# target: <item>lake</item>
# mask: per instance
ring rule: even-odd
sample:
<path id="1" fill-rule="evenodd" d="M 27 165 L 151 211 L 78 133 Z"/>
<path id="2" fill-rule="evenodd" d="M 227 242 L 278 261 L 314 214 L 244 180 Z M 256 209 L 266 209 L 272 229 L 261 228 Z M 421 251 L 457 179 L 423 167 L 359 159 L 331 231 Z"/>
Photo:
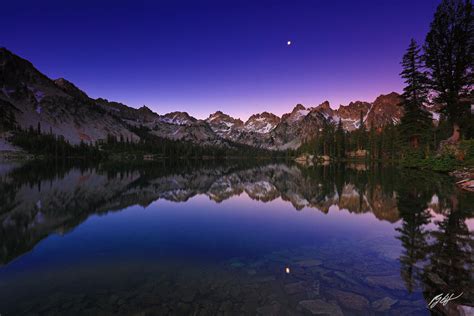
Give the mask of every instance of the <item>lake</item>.
<path id="1" fill-rule="evenodd" d="M 430 315 L 429 302 L 440 293 L 463 294 L 444 306 L 440 303 L 433 307 L 432 312 L 454 314 L 474 302 L 473 267 L 474 194 L 460 191 L 453 185 L 454 180 L 445 175 L 382 165 L 340 164 L 306 167 L 284 162 L 212 162 L 171 161 L 140 163 L 76 163 L 60 161 L 48 163 L 0 163 L 0 315 L 242 315 L 308 315 Z"/>

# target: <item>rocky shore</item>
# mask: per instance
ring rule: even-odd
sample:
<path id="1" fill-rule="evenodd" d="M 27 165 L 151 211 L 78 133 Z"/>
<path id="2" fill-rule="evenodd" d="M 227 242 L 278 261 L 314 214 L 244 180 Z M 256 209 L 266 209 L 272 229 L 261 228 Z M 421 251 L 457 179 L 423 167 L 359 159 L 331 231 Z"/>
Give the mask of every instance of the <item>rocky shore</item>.
<path id="1" fill-rule="evenodd" d="M 454 177 L 458 180 L 456 183 L 457 186 L 462 189 L 470 192 L 474 192 L 474 167 L 467 167 L 460 169 L 450 172 L 449 174 Z"/>

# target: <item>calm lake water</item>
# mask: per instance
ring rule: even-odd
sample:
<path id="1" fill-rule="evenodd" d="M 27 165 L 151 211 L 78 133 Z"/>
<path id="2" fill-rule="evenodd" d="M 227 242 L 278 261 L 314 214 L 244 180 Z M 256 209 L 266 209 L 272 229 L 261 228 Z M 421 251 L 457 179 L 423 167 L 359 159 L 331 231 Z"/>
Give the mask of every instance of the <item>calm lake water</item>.
<path id="1" fill-rule="evenodd" d="M 432 313 L 454 313 L 459 304 L 474 305 L 473 264 L 474 194 L 462 192 L 453 186 L 453 180 L 441 174 L 392 168 L 387 166 L 337 165 L 306 167 L 278 162 L 257 164 L 227 163 L 156 163 L 80 165 L 59 163 L 0 164 L 0 315 L 215 315 L 294 315 L 318 314 L 327 315 L 430 315 L 427 302 L 440 293 L 464 294 L 445 306 L 438 304 Z"/>

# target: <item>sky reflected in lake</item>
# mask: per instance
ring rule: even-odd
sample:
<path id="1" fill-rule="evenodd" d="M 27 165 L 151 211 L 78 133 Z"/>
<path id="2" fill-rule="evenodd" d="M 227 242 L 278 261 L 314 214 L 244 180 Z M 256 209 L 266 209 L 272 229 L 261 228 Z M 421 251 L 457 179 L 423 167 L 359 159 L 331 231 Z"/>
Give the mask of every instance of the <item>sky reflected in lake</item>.
<path id="1" fill-rule="evenodd" d="M 376 166 L 361 168 L 339 165 L 304 168 L 298 165 L 275 162 L 255 165 L 243 164 L 206 164 L 78 165 L 62 166 L 26 165 L 2 166 L 0 174 L 0 237 L 1 260 L 0 275 L 0 311 L 12 314 L 131 314 L 142 312 L 165 314 L 306 314 L 315 309 L 324 310 L 331 314 L 429 314 L 426 304 L 435 293 L 448 290 L 465 292 L 462 297 L 448 307 L 456 310 L 459 304 L 472 303 L 472 224 L 474 197 L 455 188 L 450 179 L 442 175 Z"/>

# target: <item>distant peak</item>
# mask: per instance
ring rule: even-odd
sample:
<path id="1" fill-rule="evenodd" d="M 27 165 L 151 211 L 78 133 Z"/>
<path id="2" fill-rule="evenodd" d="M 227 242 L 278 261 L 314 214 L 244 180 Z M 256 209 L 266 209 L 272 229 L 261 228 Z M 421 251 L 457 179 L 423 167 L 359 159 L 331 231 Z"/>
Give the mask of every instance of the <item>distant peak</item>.
<path id="1" fill-rule="evenodd" d="M 150 113 L 157 114 L 150 109 L 150 108 L 145 105 L 142 106 L 137 110 L 143 113 Z"/>
<path id="2" fill-rule="evenodd" d="M 276 115 L 272 113 L 265 111 L 261 113 L 258 113 L 254 114 L 249 117 L 249 120 L 259 118 L 279 119 L 280 118 Z"/>
<path id="3" fill-rule="evenodd" d="M 293 112 L 301 110 L 306 110 L 306 109 L 302 104 L 298 104 L 294 107 Z"/>
<path id="4" fill-rule="evenodd" d="M 325 100 L 327 101 L 325 101 L 319 105 L 318 104 L 317 109 L 330 109 L 330 105 L 329 101 Z"/>
<path id="5" fill-rule="evenodd" d="M 52 81 L 65 92 L 70 95 L 79 98 L 88 98 L 87 94 L 80 89 L 71 82 L 67 80 L 64 78 L 59 78 Z"/>
<path id="6" fill-rule="evenodd" d="M 219 110 L 209 115 L 209 118 L 217 117 L 222 116 L 228 116 L 228 115 Z"/>
<path id="7" fill-rule="evenodd" d="M 161 116 L 161 121 L 172 124 L 185 125 L 189 125 L 197 121 L 197 119 L 189 115 L 187 112 L 174 111 L 169 113 L 168 113 Z"/>
<path id="8" fill-rule="evenodd" d="M 401 97 L 400 94 L 399 94 L 395 92 L 393 92 L 386 94 L 382 94 L 375 99 L 374 103 L 386 102 L 390 102 L 390 101 L 398 99 Z"/>
<path id="9" fill-rule="evenodd" d="M 185 116 L 190 117 L 190 116 L 187 112 L 183 111 L 171 111 L 173 112 L 166 113 L 165 116 Z"/>
<path id="10" fill-rule="evenodd" d="M 395 92 L 391 91 L 393 92 L 391 92 L 387 94 L 382 94 L 377 97 L 378 100 L 378 98 L 393 97 L 399 97 L 400 95 L 399 93 Z"/>
<path id="11" fill-rule="evenodd" d="M 3 58 L 8 57 L 15 56 L 19 58 L 21 58 L 17 56 L 10 51 L 5 47 L 0 47 L 0 57 L 5 57 Z"/>
<path id="12" fill-rule="evenodd" d="M 64 78 L 60 77 L 62 78 L 58 78 L 54 80 L 53 80 L 56 84 L 57 85 L 61 86 L 70 85 L 75 86 L 74 84 Z"/>

